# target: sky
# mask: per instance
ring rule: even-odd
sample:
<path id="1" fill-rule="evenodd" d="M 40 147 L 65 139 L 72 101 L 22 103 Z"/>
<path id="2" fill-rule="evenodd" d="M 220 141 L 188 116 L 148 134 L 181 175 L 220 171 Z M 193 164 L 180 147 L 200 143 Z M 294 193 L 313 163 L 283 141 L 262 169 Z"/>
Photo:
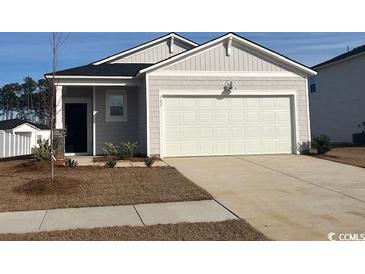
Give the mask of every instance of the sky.
<path id="1" fill-rule="evenodd" d="M 277 32 L 263 33 L 251 33 L 241 32 L 240 35 L 308 66 L 314 65 L 343 53 L 349 49 L 365 44 L 365 33 L 281 33 Z M 21 82 L 24 77 L 29 76 L 35 79 L 41 79 L 44 73 L 51 71 L 51 55 L 49 39 L 51 33 L 0 33 L 0 87 L 7 83 Z M 62 50 L 59 59 L 59 70 L 88 64 L 95 61 L 166 34 L 161 32 L 137 33 L 97 33 L 90 32 L 86 33 L 71 33 Z M 177 33 L 198 43 L 202 43 L 224 34 L 211 32 L 199 33 L 195 32 L 189 33 Z"/>

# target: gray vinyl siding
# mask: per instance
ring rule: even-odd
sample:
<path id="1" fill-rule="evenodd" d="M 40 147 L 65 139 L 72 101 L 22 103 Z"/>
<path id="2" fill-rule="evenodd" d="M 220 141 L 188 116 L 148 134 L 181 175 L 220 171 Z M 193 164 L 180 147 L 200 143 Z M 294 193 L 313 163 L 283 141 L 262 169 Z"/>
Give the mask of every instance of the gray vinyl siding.
<path id="1" fill-rule="evenodd" d="M 169 42 L 166 40 L 154 46 L 153 46 L 141 51 L 122 58 L 121 59 L 113 60 L 112 63 L 156 63 L 160 61 L 168 58 L 172 56 L 180 53 L 188 49 L 187 46 L 184 46 L 178 43 L 174 43 L 174 49 L 173 53 L 169 53 Z"/>
<path id="2" fill-rule="evenodd" d="M 316 84 L 316 92 L 310 94 L 310 107 L 312 135 L 327 134 L 334 143 L 353 143 L 352 134 L 362 132 L 358 125 L 365 120 L 365 53 L 348 59 L 341 62 L 317 69 Z"/>
<path id="3" fill-rule="evenodd" d="M 155 76 L 149 75 L 149 117 L 150 125 L 149 129 L 150 139 L 150 154 L 155 155 L 160 155 L 160 123 L 159 119 L 160 115 L 159 100 L 159 90 L 187 90 L 191 91 L 214 90 L 221 90 L 227 80 L 227 77 L 187 76 L 183 77 L 177 76 Z M 238 90 L 248 90 L 289 91 L 295 91 L 297 100 L 298 128 L 299 133 L 297 139 L 300 144 L 308 142 L 309 140 L 307 108 L 306 79 L 299 76 L 297 77 L 229 77 L 233 82 Z"/>
<path id="4" fill-rule="evenodd" d="M 231 53 L 228 57 L 226 54 L 226 43 L 220 43 L 220 44 L 206 51 L 200 53 L 185 60 L 168 67 L 162 70 L 202 71 L 255 71 L 278 72 L 287 70 L 282 65 L 278 64 L 273 60 L 269 58 L 252 51 L 246 47 L 233 43 Z"/>
<path id="5" fill-rule="evenodd" d="M 137 88 L 133 87 L 129 87 L 122 90 L 127 90 L 127 121 L 115 122 L 107 122 L 105 116 L 106 118 L 105 101 L 105 90 L 119 90 L 122 88 L 104 87 L 96 87 L 96 133 L 96 154 L 103 154 L 103 147 L 106 142 L 109 142 L 118 145 L 123 141 L 138 141 L 139 138 L 138 133 L 138 92 Z"/>
<path id="6" fill-rule="evenodd" d="M 139 146 L 138 152 L 146 155 L 146 111 L 145 90 L 144 85 L 140 87 L 131 87 L 123 88 L 123 90 L 127 90 L 127 109 L 128 113 L 127 116 L 128 120 L 124 122 L 107 122 L 105 118 L 106 114 L 105 105 L 105 90 L 121 90 L 121 88 L 115 87 L 96 87 L 96 105 L 95 103 L 96 111 L 96 154 L 103 154 L 103 148 L 105 143 L 108 142 L 118 145 L 123 141 L 134 141 L 138 142 Z M 69 98 L 93 98 L 93 87 L 74 87 L 65 87 L 65 91 L 62 97 Z M 92 116 L 92 108 L 90 114 Z"/>

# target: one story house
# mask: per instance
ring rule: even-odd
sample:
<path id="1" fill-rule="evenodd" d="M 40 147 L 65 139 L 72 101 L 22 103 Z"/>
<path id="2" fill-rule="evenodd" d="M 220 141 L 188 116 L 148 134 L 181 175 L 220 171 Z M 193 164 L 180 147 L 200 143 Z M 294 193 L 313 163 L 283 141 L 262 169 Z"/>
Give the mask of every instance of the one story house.
<path id="1" fill-rule="evenodd" d="M 334 143 L 353 143 L 353 134 L 357 135 L 364 130 L 363 121 L 365 124 L 365 44 L 352 50 L 321 63 L 312 68 L 318 71 L 318 75 L 310 79 L 311 88 L 310 89 L 310 103 L 312 131 L 313 135 L 324 134 L 328 135 Z"/>
<path id="2" fill-rule="evenodd" d="M 8 120 L 4 120 L 0 121 L 0 130 L 5 132 L 27 137 L 30 137 L 30 147 L 32 148 L 36 147 L 39 141 L 44 142 L 50 138 L 50 131 L 47 125 L 31 122 L 27 120 L 17 119 L 12 119 Z"/>
<path id="3" fill-rule="evenodd" d="M 309 119 L 308 90 L 308 77 L 316 74 L 315 70 L 233 33 L 228 33 L 200 45 L 175 33 L 171 33 L 154 40 L 105 58 L 88 65 L 59 71 L 56 74 L 56 128 L 61 129 L 66 128 L 65 152 L 70 155 L 77 154 L 97 155 L 103 153 L 103 147 L 106 142 L 118 144 L 122 141 L 138 141 L 140 154 L 159 157 L 297 153 L 308 146 L 311 138 Z M 51 79 L 52 74 L 45 74 L 46 79 Z"/>

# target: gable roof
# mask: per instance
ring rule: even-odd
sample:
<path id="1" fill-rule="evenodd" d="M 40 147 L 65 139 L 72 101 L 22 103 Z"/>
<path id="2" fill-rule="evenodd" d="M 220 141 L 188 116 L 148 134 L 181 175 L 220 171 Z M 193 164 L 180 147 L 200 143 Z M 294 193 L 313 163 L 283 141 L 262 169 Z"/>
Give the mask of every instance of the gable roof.
<path id="1" fill-rule="evenodd" d="M 169 33 L 169 34 L 162 36 L 150 41 L 137 46 L 123 51 L 109 56 L 93 63 L 93 65 L 99 65 L 108 62 L 117 58 L 120 58 L 126 55 L 134 53 L 149 47 L 154 44 L 156 44 L 162 41 L 173 37 L 175 39 L 179 41 L 192 47 L 194 47 L 198 46 L 198 44 L 192 41 L 173 32 Z"/>
<path id="2" fill-rule="evenodd" d="M 200 52 L 205 49 L 227 39 L 233 39 L 247 46 L 264 53 L 290 66 L 300 70 L 310 75 L 316 75 L 317 73 L 312 69 L 305 65 L 291 59 L 285 56 L 267 48 L 247 39 L 240 36 L 234 33 L 230 32 L 219 37 L 211 40 L 194 48 L 178 54 L 148 67 L 140 70 L 139 73 L 140 74 L 148 72 L 165 67 L 174 63 L 182 60 Z"/>
<path id="3" fill-rule="evenodd" d="M 350 51 L 343 54 L 337 56 L 333 58 L 321 63 L 314 66 L 311 68 L 315 69 L 329 65 L 337 62 L 342 61 L 348 58 L 353 57 L 359 54 L 365 53 L 365 45 L 364 45 L 357 47 Z"/>
<path id="4" fill-rule="evenodd" d="M 132 77 L 136 75 L 140 70 L 149 67 L 154 64 L 136 63 L 121 63 L 119 64 L 105 64 L 95 65 L 91 64 L 72 68 L 59 71 L 56 72 L 56 77 L 59 76 L 107 76 L 114 77 L 112 76 L 119 77 Z M 44 76 L 49 78 L 53 74 L 49 73 Z"/>
<path id="5" fill-rule="evenodd" d="M 6 120 L 0 121 L 0 130 L 8 130 L 13 129 L 23 124 L 28 124 L 41 130 L 46 130 L 50 128 L 47 125 L 35 123 L 31 122 L 27 120 L 17 119 L 9 119 L 11 120 Z"/>

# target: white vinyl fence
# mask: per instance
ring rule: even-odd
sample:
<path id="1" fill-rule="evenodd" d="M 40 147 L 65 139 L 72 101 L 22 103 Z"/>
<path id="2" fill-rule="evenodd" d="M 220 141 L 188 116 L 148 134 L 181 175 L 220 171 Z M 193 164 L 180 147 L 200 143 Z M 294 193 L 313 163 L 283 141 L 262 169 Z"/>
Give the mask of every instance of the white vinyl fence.
<path id="1" fill-rule="evenodd" d="M 18 156 L 31 154 L 30 139 L 30 137 L 22 136 L 14 134 L 3 132 L 0 131 L 0 158 Z"/>

